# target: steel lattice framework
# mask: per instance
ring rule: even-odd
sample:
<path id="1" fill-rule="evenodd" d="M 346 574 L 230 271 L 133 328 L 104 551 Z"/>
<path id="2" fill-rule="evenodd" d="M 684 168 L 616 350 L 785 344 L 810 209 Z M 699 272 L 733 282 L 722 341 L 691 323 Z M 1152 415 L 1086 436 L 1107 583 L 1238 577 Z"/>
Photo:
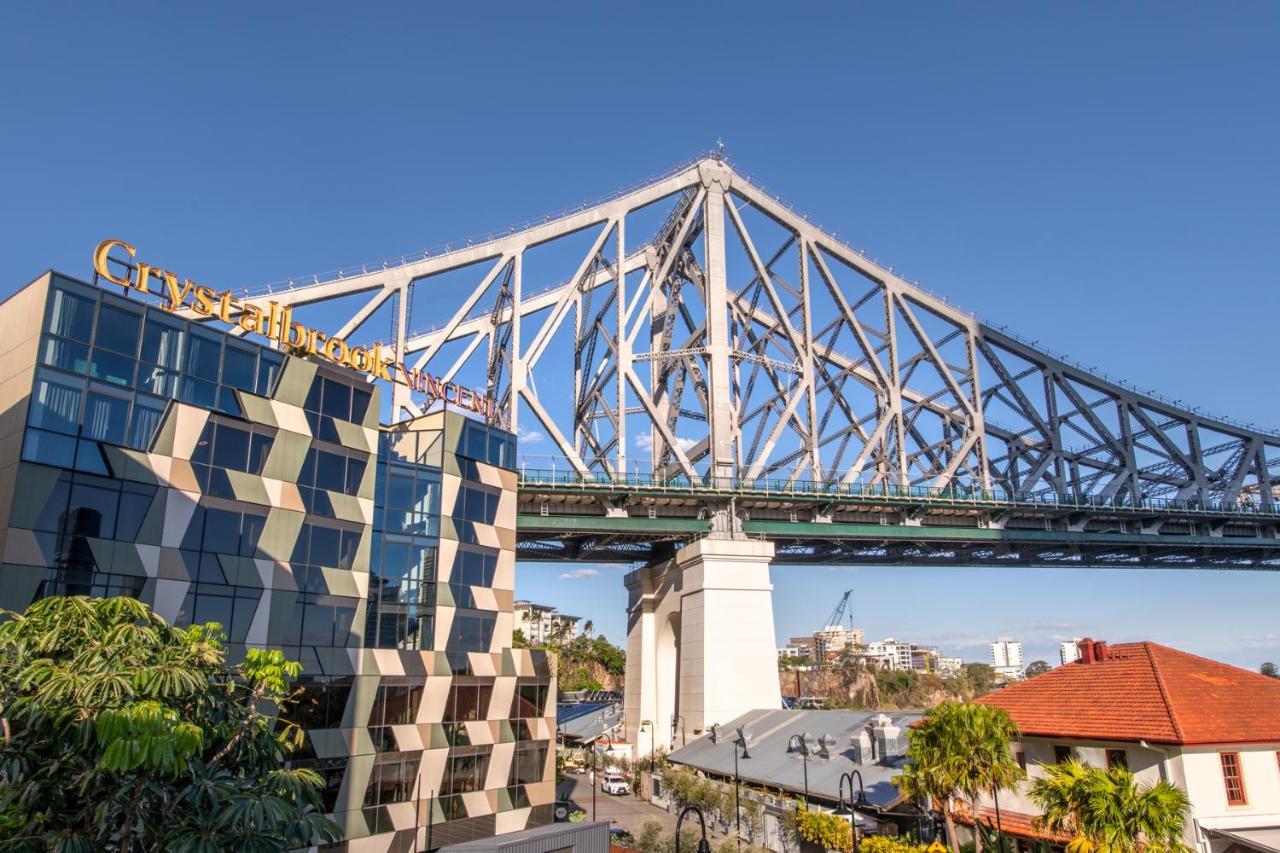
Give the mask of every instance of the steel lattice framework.
<path id="1" fill-rule="evenodd" d="M 1280 460 L 1280 436 L 1145 394 L 1054 356 L 949 305 L 826 233 L 756 186 L 718 156 L 708 156 L 596 205 L 455 249 L 253 294 L 250 301 L 299 307 L 355 297 L 355 307 L 335 336 L 354 336 L 376 314 L 389 314 L 395 356 L 407 366 L 486 390 L 500 402 L 496 417 L 513 432 L 545 434 L 565 469 L 596 479 L 623 481 L 638 470 L 660 477 L 910 486 L 1138 506 L 1152 498 L 1273 510 L 1272 470 Z M 399 384 L 394 391 L 395 415 L 417 411 L 426 401 Z M 436 326 L 415 332 L 411 315 L 425 292 Z M 529 275 L 531 253 L 538 256 L 538 281 Z"/>

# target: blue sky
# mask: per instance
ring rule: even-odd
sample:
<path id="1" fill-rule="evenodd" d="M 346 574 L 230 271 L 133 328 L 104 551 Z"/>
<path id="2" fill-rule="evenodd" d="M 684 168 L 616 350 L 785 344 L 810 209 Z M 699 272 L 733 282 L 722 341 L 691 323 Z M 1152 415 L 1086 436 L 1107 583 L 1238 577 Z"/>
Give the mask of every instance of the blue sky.
<path id="1" fill-rule="evenodd" d="M 793 4 L 581 4 L 223 5 L 198 12 L 178 4 L 139 3 L 120 7 L 9 3 L 0 25 L 0 227 L 11 291 L 49 266 L 87 275 L 90 248 L 104 236 L 122 236 L 222 287 L 250 286 L 407 252 L 507 225 L 644 179 L 722 138 L 734 163 L 824 225 L 955 302 L 1083 362 L 1214 411 L 1280 427 L 1274 378 L 1275 238 L 1280 220 L 1280 160 L 1277 156 L 1280 6 L 1265 4 Z M 1014 632 L 1042 657 L 1058 635 L 1149 637 L 1250 666 L 1280 656 L 1273 614 L 1280 576 L 1147 572 L 778 568 L 774 571 L 778 633 L 782 637 L 817 625 L 845 587 L 870 590 L 857 619 L 872 633 L 930 641 L 977 658 L 986 637 Z M 521 567 L 519 592 L 589 616 L 615 638 L 624 624 L 620 568 L 570 581 L 558 566 Z"/>

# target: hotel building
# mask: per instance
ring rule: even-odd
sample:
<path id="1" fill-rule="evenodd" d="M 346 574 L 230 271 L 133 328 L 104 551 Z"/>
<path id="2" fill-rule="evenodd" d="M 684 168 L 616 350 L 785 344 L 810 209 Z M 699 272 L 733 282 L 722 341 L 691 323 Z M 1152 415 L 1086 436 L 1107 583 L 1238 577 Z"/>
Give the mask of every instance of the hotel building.
<path id="1" fill-rule="evenodd" d="M 512 649 L 515 546 L 514 436 L 452 410 L 380 426 L 380 388 L 356 370 L 264 347 L 111 290 L 49 272 L 10 297 L 0 308 L 0 605 L 19 612 L 46 595 L 134 596 L 175 624 L 219 622 L 234 657 L 247 646 L 279 648 L 303 665 L 301 702 L 291 713 L 307 730 L 306 742 L 291 763 L 313 768 L 325 778 L 324 802 L 348 839 L 337 849 L 395 850 L 431 848 L 547 823 L 554 798 L 554 682 L 544 653 Z"/>

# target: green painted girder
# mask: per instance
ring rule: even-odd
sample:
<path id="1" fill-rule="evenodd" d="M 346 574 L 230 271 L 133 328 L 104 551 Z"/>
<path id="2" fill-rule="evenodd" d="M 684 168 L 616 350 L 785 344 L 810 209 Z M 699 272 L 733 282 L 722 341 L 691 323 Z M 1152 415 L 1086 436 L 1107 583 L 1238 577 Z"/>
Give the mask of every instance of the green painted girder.
<path id="1" fill-rule="evenodd" d="M 831 539 L 976 542 L 1009 542 L 1114 545 L 1241 547 L 1280 548 L 1280 539 L 1257 537 L 1215 537 L 1168 534 L 1132 534 L 1074 531 L 1047 531 L 1043 530 L 805 522 L 756 520 L 743 522 L 743 532 L 775 539 Z M 539 532 L 558 533 L 599 533 L 632 536 L 654 533 L 699 535 L 709 533 L 711 526 L 709 520 L 669 518 L 606 518 L 598 516 L 549 516 L 522 514 L 517 516 L 517 532 L 522 535 Z"/>

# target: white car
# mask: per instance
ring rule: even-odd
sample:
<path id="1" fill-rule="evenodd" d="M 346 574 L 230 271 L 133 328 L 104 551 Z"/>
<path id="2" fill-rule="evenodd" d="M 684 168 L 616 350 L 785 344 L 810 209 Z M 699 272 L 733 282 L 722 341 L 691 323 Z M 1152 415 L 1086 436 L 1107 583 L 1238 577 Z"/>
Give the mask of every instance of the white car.
<path id="1" fill-rule="evenodd" d="M 630 794 L 630 788 L 628 782 L 624 777 L 619 775 L 610 774 L 604 776 L 601 785 L 601 789 L 604 793 L 617 796 L 627 795 Z"/>

